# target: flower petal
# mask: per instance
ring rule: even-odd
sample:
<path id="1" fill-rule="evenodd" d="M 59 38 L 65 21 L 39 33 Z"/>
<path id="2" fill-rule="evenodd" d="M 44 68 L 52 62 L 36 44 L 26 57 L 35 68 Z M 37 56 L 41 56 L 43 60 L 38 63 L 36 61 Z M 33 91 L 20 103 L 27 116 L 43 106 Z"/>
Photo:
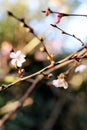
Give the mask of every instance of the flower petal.
<path id="1" fill-rule="evenodd" d="M 17 55 L 13 52 L 10 53 L 10 58 L 15 58 L 16 56 Z"/>
<path id="2" fill-rule="evenodd" d="M 52 83 L 55 87 L 58 87 L 58 78 L 57 80 L 53 80 Z"/>
<path id="3" fill-rule="evenodd" d="M 23 57 L 21 60 L 22 64 L 23 63 L 26 61 Z"/>
<path id="4" fill-rule="evenodd" d="M 22 61 L 21 63 L 18 59 L 17 61 L 17 67 L 22 67 Z"/>
<path id="5" fill-rule="evenodd" d="M 21 53 L 21 57 L 25 58 L 26 56 L 25 55 Z"/>
<path id="6" fill-rule="evenodd" d="M 16 56 L 20 56 L 21 55 L 21 51 L 19 49 L 16 53 Z"/>
<path id="7" fill-rule="evenodd" d="M 12 59 L 11 62 L 11 64 L 15 66 L 16 64 L 16 59 Z"/>
<path id="8" fill-rule="evenodd" d="M 82 64 L 82 65 L 77 66 L 75 70 L 75 72 L 83 72 L 87 67 L 87 66 Z"/>
<path id="9" fill-rule="evenodd" d="M 63 87 L 65 89 L 69 88 L 68 87 L 68 83 L 63 79 L 56 79 L 58 80 L 53 80 L 52 84 L 56 87 Z"/>
<path id="10" fill-rule="evenodd" d="M 63 85 L 63 88 L 66 89 L 68 88 L 68 83 L 65 81 Z"/>

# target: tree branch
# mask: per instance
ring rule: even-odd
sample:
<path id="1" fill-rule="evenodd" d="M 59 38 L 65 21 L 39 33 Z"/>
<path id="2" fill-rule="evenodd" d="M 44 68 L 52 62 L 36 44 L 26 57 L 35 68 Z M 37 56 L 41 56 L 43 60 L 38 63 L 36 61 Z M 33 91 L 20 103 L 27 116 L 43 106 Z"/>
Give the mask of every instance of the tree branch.
<path id="1" fill-rule="evenodd" d="M 56 28 L 62 32 L 62 34 L 64 34 L 72 37 L 79 41 L 82 45 L 83 47 L 85 44 L 81 39 L 77 37 L 73 34 L 71 34 L 66 32 L 62 29 L 55 25 L 52 24 L 50 25 Z"/>

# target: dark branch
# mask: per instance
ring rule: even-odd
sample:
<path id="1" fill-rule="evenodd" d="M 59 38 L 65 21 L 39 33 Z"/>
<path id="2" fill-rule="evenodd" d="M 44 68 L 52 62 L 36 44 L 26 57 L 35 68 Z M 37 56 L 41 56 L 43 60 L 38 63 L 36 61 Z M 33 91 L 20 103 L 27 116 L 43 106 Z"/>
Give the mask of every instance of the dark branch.
<path id="1" fill-rule="evenodd" d="M 79 41 L 82 45 L 83 46 L 85 46 L 85 44 L 81 39 L 77 37 L 73 34 L 68 33 L 62 29 L 57 26 L 53 24 L 49 24 L 52 26 L 56 28 L 62 32 L 62 34 L 64 34 L 72 37 Z"/>

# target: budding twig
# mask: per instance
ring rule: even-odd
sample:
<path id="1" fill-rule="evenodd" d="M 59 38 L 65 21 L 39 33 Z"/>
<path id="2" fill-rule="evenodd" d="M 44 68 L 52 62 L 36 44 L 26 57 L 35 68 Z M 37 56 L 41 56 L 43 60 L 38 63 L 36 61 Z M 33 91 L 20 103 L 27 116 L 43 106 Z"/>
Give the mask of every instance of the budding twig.
<path id="1" fill-rule="evenodd" d="M 12 12 L 8 11 L 8 13 L 7 11 L 8 15 L 14 18 L 20 22 L 22 23 L 23 27 L 24 27 L 29 31 L 27 32 L 31 32 L 41 43 L 44 48 L 44 52 L 46 52 L 47 56 L 51 59 L 49 60 L 51 64 L 52 59 L 53 60 L 46 47 L 43 41 L 43 38 L 39 38 L 38 35 L 35 34 L 34 29 L 30 26 L 26 24 L 24 18 L 19 18 L 15 16 Z"/>
<path id="2" fill-rule="evenodd" d="M 8 85 L 3 85 L 0 87 L 0 91 L 2 91 L 15 85 L 20 82 L 31 78 L 43 73 L 44 75 L 44 73 L 47 74 L 48 74 L 59 68 L 60 68 L 66 65 L 66 64 L 70 64 L 71 63 L 78 58 L 84 58 L 85 54 L 87 51 L 86 46 L 83 47 L 70 55 L 64 59 L 54 63 L 53 61 L 52 64 L 51 64 L 46 67 L 35 73 L 20 79 Z M 55 25 L 51 24 L 52 26 L 57 28 L 58 29 L 64 34 L 71 36 L 76 39 L 80 41 L 82 44 L 83 46 L 84 43 L 79 39 L 77 37 L 66 32 Z M 26 25 L 28 28 L 32 28 L 27 25 L 26 24 L 24 21 L 25 20 L 21 20 L 15 16 L 10 12 L 7 13 L 11 16 L 12 16 L 18 20 L 23 22 L 25 26 Z M 80 53 L 80 51 L 81 51 L 84 50 L 86 51 Z M 38 39 L 42 41 L 42 40 L 37 37 Z M 48 52 L 47 50 L 48 55 L 50 56 Z M 81 54 L 78 54 L 79 53 Z"/>
<path id="3" fill-rule="evenodd" d="M 85 46 L 81 48 L 73 53 L 62 60 L 61 60 L 57 62 L 53 62 L 55 63 L 51 64 L 44 68 L 35 73 L 25 77 L 21 78 L 18 80 L 12 83 L 7 85 L 3 85 L 0 87 L 0 91 L 2 91 L 11 87 L 12 87 L 18 83 L 23 81 L 34 77 L 41 74 L 45 75 L 43 76 L 48 75 L 52 72 L 56 70 L 69 64 L 73 62 L 74 62 L 74 60 L 82 58 L 84 58 L 84 57 L 87 52 L 87 48 Z"/>
<path id="4" fill-rule="evenodd" d="M 49 14 L 53 13 L 51 14 L 55 13 L 53 14 L 61 14 L 63 16 L 61 17 L 68 16 L 78 16 L 83 17 L 87 17 L 87 15 L 81 14 L 74 14 L 62 13 L 57 11 L 53 11 L 49 8 L 47 8 L 47 10 L 44 10 L 41 12 L 46 14 L 47 11 L 49 11 Z"/>
<path id="5" fill-rule="evenodd" d="M 49 24 L 52 26 L 56 28 L 62 32 L 62 34 L 64 34 L 72 37 L 79 41 L 82 45 L 83 47 L 85 44 L 81 39 L 77 37 L 73 34 L 68 33 L 59 27 L 53 24 Z"/>

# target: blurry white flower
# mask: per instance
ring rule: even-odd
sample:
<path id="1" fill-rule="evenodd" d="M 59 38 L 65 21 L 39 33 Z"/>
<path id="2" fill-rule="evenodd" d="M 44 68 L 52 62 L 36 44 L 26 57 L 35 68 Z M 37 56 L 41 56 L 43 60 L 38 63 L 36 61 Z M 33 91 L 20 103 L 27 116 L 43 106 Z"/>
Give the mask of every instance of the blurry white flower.
<path id="1" fill-rule="evenodd" d="M 58 78 L 60 79 L 53 80 L 52 84 L 56 87 L 64 87 L 62 88 L 66 89 L 68 88 L 68 84 L 65 80 L 64 78 Z"/>
<path id="2" fill-rule="evenodd" d="M 76 66 L 75 72 L 83 72 L 87 67 L 87 66 L 82 64 L 80 65 L 77 67 Z"/>
<path id="3" fill-rule="evenodd" d="M 25 55 L 23 54 L 22 53 L 19 49 L 17 52 L 11 52 L 10 54 L 10 58 L 12 58 L 11 63 L 13 65 L 17 67 L 21 67 L 22 65 L 26 60 L 25 59 Z"/>

